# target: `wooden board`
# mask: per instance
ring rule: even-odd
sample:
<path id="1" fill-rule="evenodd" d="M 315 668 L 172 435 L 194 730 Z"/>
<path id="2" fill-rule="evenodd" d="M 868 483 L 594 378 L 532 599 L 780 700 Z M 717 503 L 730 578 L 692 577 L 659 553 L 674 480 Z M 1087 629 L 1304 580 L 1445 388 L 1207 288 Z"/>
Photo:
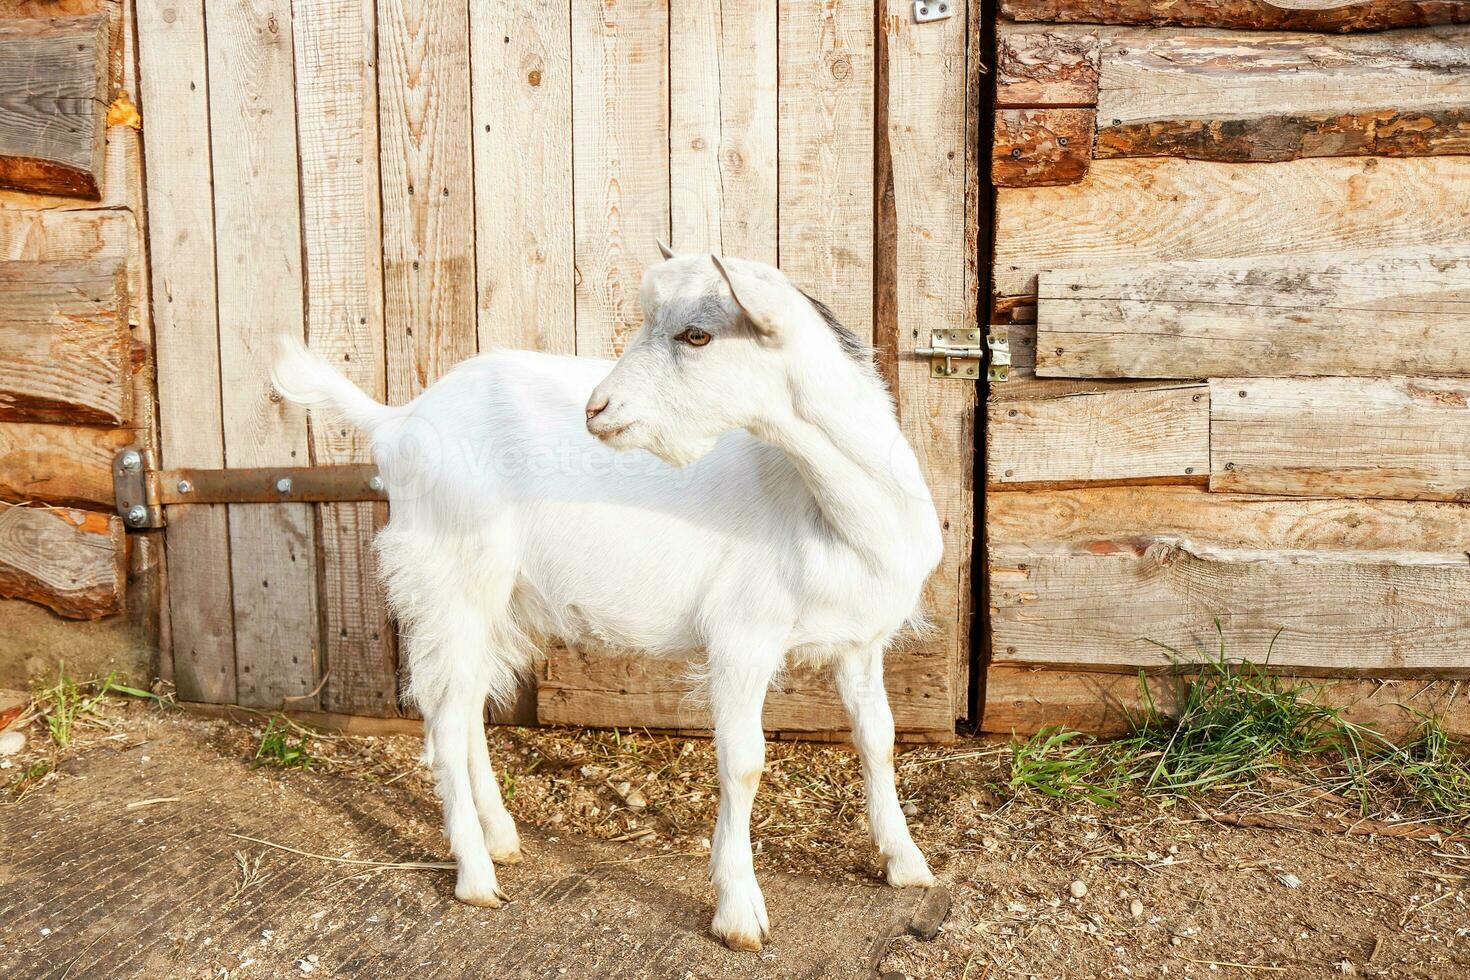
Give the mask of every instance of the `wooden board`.
<path id="1" fill-rule="evenodd" d="M 1081 108 L 1048 108 L 998 109 L 995 114 L 995 128 L 991 174 L 992 183 L 999 187 L 1018 187 L 1066 184 L 1080 180 L 1089 170 L 1096 119 L 1094 110 Z"/>
<path id="2" fill-rule="evenodd" d="M 1026 736 L 1048 726 L 1060 726 L 1105 736 L 1125 734 L 1148 707 L 1137 674 L 997 666 L 988 673 L 982 732 Z M 1438 718 L 1453 738 L 1470 737 L 1470 685 L 1463 681 L 1298 678 L 1280 677 L 1281 690 L 1297 690 L 1302 698 L 1339 709 L 1346 720 L 1362 726 L 1371 726 L 1386 738 L 1402 740 L 1413 735 L 1427 715 Z M 1157 674 L 1148 679 L 1148 701 L 1165 713 L 1177 711 L 1179 680 Z"/>
<path id="3" fill-rule="evenodd" d="M 1135 554 L 1157 541 L 1182 540 L 1218 548 L 1266 551 L 1276 549 L 1329 553 L 1388 552 L 1432 552 L 1453 558 L 1470 551 L 1470 522 L 1463 504 L 1436 502 L 1316 498 L 1230 494 L 1189 487 L 1124 488 L 989 493 L 987 501 L 987 535 L 991 547 L 1050 554 Z"/>
<path id="4" fill-rule="evenodd" d="M 1220 379 L 1211 381 L 1210 458 L 1211 490 L 1438 500 L 1470 500 L 1470 380 L 1445 378 L 1317 379 Z"/>
<path id="5" fill-rule="evenodd" d="M 1094 378 L 1039 378 L 1036 374 L 1036 343 L 1037 325 L 1033 323 L 992 324 L 989 331 L 1007 336 L 1011 355 L 1011 362 L 1006 382 L 988 385 L 987 402 L 992 406 L 1013 402 L 1021 402 L 1083 394 L 1101 394 L 1172 387 L 1180 380 L 1193 380 L 1202 385 L 1204 379 L 1179 379 L 1175 381 L 1098 379 Z"/>
<path id="6" fill-rule="evenodd" d="M 132 401 L 127 282 L 122 256 L 99 260 L 0 261 L 0 419 L 87 422 L 121 424 L 131 417 Z"/>
<path id="7" fill-rule="evenodd" d="M 475 300 L 474 175 L 470 135 L 469 24 L 467 6 L 424 0 L 383 0 L 378 4 L 380 149 L 382 196 L 384 302 L 388 397 L 395 405 L 408 401 L 454 365 L 476 353 Z"/>
<path id="8" fill-rule="evenodd" d="M 965 130 L 965 26 L 958 16 L 939 25 L 914 23 L 911 2 L 885 0 L 877 50 L 886 84 L 880 87 L 882 128 L 878 130 L 879 152 L 891 162 L 893 243 L 891 272 L 895 303 L 891 342 L 896 348 L 895 396 L 903 432 L 919 459 L 943 528 L 944 557 L 924 589 L 924 611 L 937 630 L 933 636 L 890 652 L 885 665 L 892 680 L 911 671 L 929 670 L 939 682 L 931 697 L 910 702 L 908 725 L 919 728 L 921 718 L 932 716 L 931 728 L 948 732 L 954 719 L 968 717 L 970 654 L 968 612 L 970 550 L 973 542 L 973 422 L 976 393 L 974 385 L 933 380 L 927 360 L 910 353 L 927 342 L 918 325 L 966 322 L 967 296 Z M 941 716 L 929 704 L 943 694 L 949 714 Z M 875 343 L 888 341 L 875 322 Z"/>
<path id="9" fill-rule="evenodd" d="M 123 611 L 126 581 L 124 525 L 116 515 L 65 508 L 24 507 L 0 504 L 0 596 L 26 599 L 43 605 L 70 619 L 94 619 Z"/>
<path id="10" fill-rule="evenodd" d="M 1309 159 L 1253 166 L 1169 159 L 1095 160 L 1085 180 L 1064 187 L 1004 188 L 997 192 L 995 290 L 1004 297 L 1034 293 L 1036 273 L 1046 269 L 1118 266 L 1152 261 L 1286 255 L 1347 257 L 1357 253 L 1403 248 L 1416 255 L 1470 247 L 1470 222 L 1464 219 L 1463 202 L 1470 194 L 1470 157 L 1440 157 L 1417 159 Z"/>
<path id="11" fill-rule="evenodd" d="M 1470 678 L 1465 652 L 1470 630 L 1470 567 L 1464 556 L 1384 551 L 1330 554 L 1312 551 L 1218 549 L 1183 540 L 1158 540 L 1137 554 L 1049 554 L 997 546 L 991 556 L 992 664 L 1036 663 L 1057 666 L 1167 667 L 1173 659 L 1194 660 L 1218 656 L 1217 624 L 1225 639 L 1227 654 L 1290 669 L 1308 668 L 1331 673 Z"/>
<path id="12" fill-rule="evenodd" d="M 379 198 L 375 9 L 370 0 L 347 4 L 326 0 L 297 0 L 294 6 L 295 86 L 298 122 L 307 333 L 312 348 L 379 401 L 386 397 L 383 313 L 382 234 Z M 387 515 L 386 505 L 365 503 L 324 504 L 317 509 L 320 561 L 321 648 L 324 658 L 320 705 L 327 710 L 383 715 L 397 713 L 397 663 L 394 635 L 377 582 L 372 536 Z M 317 465 L 371 461 L 369 438 L 351 427 L 312 422 L 310 459 Z"/>
<path id="13" fill-rule="evenodd" d="M 511 346 L 571 355 L 575 350 L 572 191 L 572 117 L 570 3 L 474 3 L 469 5 L 473 103 L 474 190 L 475 194 L 478 333 L 480 350 Z"/>
<path id="14" fill-rule="evenodd" d="M 0 500 L 16 502 L 38 501 L 57 505 L 111 509 L 115 505 L 112 474 L 112 460 L 117 451 L 133 443 L 136 436 L 131 429 L 18 422 L 0 422 Z"/>
<path id="15" fill-rule="evenodd" d="M 995 89 L 995 107 L 1070 106 L 1083 107 L 1097 105 L 1101 62 L 1099 35 L 1096 29 L 1022 26 L 1003 22 L 998 26 Z"/>
<path id="16" fill-rule="evenodd" d="M 638 293 L 644 268 L 660 259 L 656 243 L 670 234 L 669 167 L 668 11 L 664 0 L 572 0 L 571 10 L 576 281 L 576 352 L 581 356 L 615 357 L 643 321 Z"/>
<path id="17" fill-rule="evenodd" d="M 110 34 L 107 14 L 100 13 L 79 17 L 0 21 L 0 187 L 41 194 L 58 194 L 97 200 L 103 164 L 109 81 Z"/>
<path id="18" fill-rule="evenodd" d="M 676 251 L 707 251 L 774 264 L 777 260 L 777 0 L 750 0 L 736 5 L 711 0 L 671 6 L 669 62 L 670 113 L 669 150 L 672 245 Z"/>
<path id="19" fill-rule="evenodd" d="M 219 468 L 224 465 L 216 286 L 216 254 L 209 121 L 209 92 L 203 0 L 184 0 L 166 5 L 137 3 L 141 109 L 167 107 L 149 115 L 146 177 L 152 278 L 161 462 L 165 467 Z M 168 612 L 175 684 L 182 699 L 226 702 L 236 700 L 234 624 L 226 508 L 219 505 L 178 505 L 167 508 Z"/>
<path id="20" fill-rule="evenodd" d="M 779 43 L 779 266 L 793 282 L 831 307 L 843 323 L 865 340 L 873 339 L 874 87 L 874 0 L 830 0 L 824 4 L 790 3 L 780 4 Z M 951 19 L 943 30 L 953 30 L 958 21 Z"/>
<path id="21" fill-rule="evenodd" d="M 987 428 L 987 483 L 994 487 L 1019 484 L 1063 485 L 1099 481 L 1157 482 L 1204 482 L 1210 468 L 1209 389 L 1203 385 L 1181 385 L 990 404 Z"/>
<path id="22" fill-rule="evenodd" d="M 1432 256 L 1365 259 L 1289 258 L 1138 264 L 1110 268 L 1046 271 L 1039 274 L 1036 373 L 1043 377 L 1134 378 L 1311 375 L 1470 375 L 1470 257 Z"/>
<path id="23" fill-rule="evenodd" d="M 1014 20 L 1230 27 L 1260 30 L 1358 31 L 1470 22 L 1470 11 L 1461 0 L 1274 0 L 1001 0 L 1001 14 Z"/>
<path id="24" fill-rule="evenodd" d="M 1112 29 L 1103 31 L 1096 156 L 1105 157 L 1165 155 L 1244 162 L 1278 161 L 1306 157 L 1370 155 L 1414 156 L 1465 153 L 1470 149 L 1470 28 L 1445 27 L 1378 35 L 1243 34 L 1225 31 Z"/>
<path id="25" fill-rule="evenodd" d="M 268 372 L 278 336 L 287 333 L 303 338 L 302 240 L 296 130 L 291 9 L 285 0 L 262 0 L 213 13 L 208 22 L 209 113 L 216 221 L 222 412 L 226 466 L 302 465 L 309 459 L 304 415 L 271 395 Z M 235 612 L 237 699 L 240 704 L 276 709 L 286 697 L 303 698 L 318 686 L 318 637 L 315 529 L 309 504 L 275 506 L 232 505 L 229 509 L 230 558 Z M 292 703 L 314 708 L 315 697 Z"/>

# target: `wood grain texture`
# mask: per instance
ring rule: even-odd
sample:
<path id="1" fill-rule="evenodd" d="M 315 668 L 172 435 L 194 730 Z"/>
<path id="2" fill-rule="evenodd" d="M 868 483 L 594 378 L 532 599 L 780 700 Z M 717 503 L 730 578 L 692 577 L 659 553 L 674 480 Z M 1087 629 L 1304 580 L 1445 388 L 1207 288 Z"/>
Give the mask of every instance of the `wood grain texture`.
<path id="1" fill-rule="evenodd" d="M 0 21 L 0 187 L 41 194 L 54 194 L 97 200 L 103 166 L 106 108 L 109 101 L 110 28 L 105 12 L 83 16 Z"/>
<path id="2" fill-rule="evenodd" d="M 125 526 L 116 515 L 65 508 L 24 507 L 0 504 L 0 596 L 26 599 L 49 608 L 66 619 L 92 619 L 123 612 L 126 582 Z"/>
<path id="3" fill-rule="evenodd" d="M 1110 480 L 1150 480 L 1184 478 L 1203 480 L 1210 464 L 1209 389 L 1200 384 L 1071 395 L 1056 398 L 993 404 L 988 408 L 986 480 L 992 486 L 1032 483 L 1065 484 Z"/>
<path id="4" fill-rule="evenodd" d="M 944 556 L 924 589 L 924 611 L 936 628 L 936 635 L 888 654 L 888 671 L 929 670 L 944 682 L 932 693 L 947 698 L 952 708 L 946 723 L 933 726 L 948 731 L 954 719 L 968 717 L 970 638 L 967 616 L 973 520 L 973 416 L 977 391 L 971 384 L 934 382 L 925 359 L 912 355 L 913 348 L 927 342 L 920 324 L 966 322 L 965 131 L 966 86 L 964 25 L 958 17 L 937 25 L 913 23 L 911 2 L 886 0 L 879 22 L 886 68 L 886 132 L 882 132 L 892 164 L 893 214 L 895 226 L 893 268 L 896 311 L 897 383 L 895 393 L 903 432 L 918 457 L 943 527 Z"/>
<path id="5" fill-rule="evenodd" d="M 1065 184 L 1079 181 L 1087 174 L 1092 158 L 1092 145 L 1096 122 L 1095 110 L 1072 108 L 1024 108 L 996 110 L 991 179 L 997 187 L 1021 187 Z"/>
<path id="6" fill-rule="evenodd" d="M 1470 526 L 1464 506 L 1455 503 L 1294 497 L 1221 493 L 1190 487 L 1151 487 L 1147 488 L 1089 488 L 1057 491 L 993 492 L 988 496 L 987 533 L 992 548 L 1044 554 L 1138 554 L 1157 541 L 1183 540 L 1217 548 L 1268 551 L 1272 549 L 1326 553 L 1397 552 L 1431 552 L 1456 559 L 1470 550 Z"/>
<path id="7" fill-rule="evenodd" d="M 997 108 L 1043 106 L 1092 106 L 1097 104 L 1101 63 L 1099 35 L 1095 29 L 1039 28 L 1004 22 L 998 25 L 995 85 L 995 104 Z"/>
<path id="8" fill-rule="evenodd" d="M 1292 30 L 1337 32 L 1366 31 L 1470 22 L 1470 10 L 1459 0 L 1348 0 L 1342 3 L 1313 4 L 1273 2 L 1269 0 L 1001 0 L 1001 14 L 1019 21 L 1051 21 L 1092 23 L 1206 26 L 1268 30 Z"/>
<path id="9" fill-rule="evenodd" d="M 298 122 L 307 333 L 311 347 L 366 392 L 381 401 L 386 397 L 382 264 L 382 231 L 379 197 L 375 6 L 368 0 L 347 4 L 325 0 L 297 0 L 294 9 L 295 85 Z M 324 710 L 381 715 L 397 713 L 397 659 L 394 635 L 378 585 L 372 536 L 387 516 L 386 505 L 362 502 L 322 505 L 316 509 L 320 550 L 321 647 L 326 678 L 319 700 Z M 313 464 L 371 462 L 369 437 L 345 425 L 313 421 L 310 429 Z"/>
<path id="10" fill-rule="evenodd" d="M 1368 552 L 1326 555 L 1316 552 L 1222 550 L 1180 540 L 1151 543 L 1140 554 L 1058 555 L 997 548 L 991 558 L 992 663 L 1166 668 L 1174 656 L 1186 661 L 1218 656 L 1217 623 L 1231 656 L 1270 661 L 1276 668 L 1309 668 L 1344 674 L 1470 676 L 1464 653 L 1470 624 L 1470 565 L 1464 557 L 1408 552 Z"/>
<path id="11" fill-rule="evenodd" d="M 1444 27 L 1379 35 L 1337 36 L 1118 28 L 1104 31 L 1098 114 L 1097 157 L 1172 156 L 1244 162 L 1280 161 L 1306 157 L 1373 155 L 1412 156 L 1465 153 L 1470 146 L 1470 28 Z"/>
<path id="12" fill-rule="evenodd" d="M 1193 380 L 1203 385 L 1203 379 L 1143 380 L 1126 380 L 1087 378 L 1039 378 L 1036 373 L 1036 347 L 1037 327 L 1035 323 L 993 324 L 989 330 L 1007 335 L 1011 354 L 1011 363 L 1006 382 L 988 386 L 987 397 L 989 404 L 996 406 L 1006 403 L 1048 399 L 1083 394 L 1101 394 L 1173 387 L 1182 381 Z"/>
<path id="13" fill-rule="evenodd" d="M 1223 260 L 1129 265 L 1115 268 L 1047 271 L 1039 274 L 1036 372 L 1039 376 L 1092 378 L 1243 377 L 1294 375 L 1470 375 L 1470 258 L 1438 254 L 1417 258 Z"/>
<path id="14" fill-rule="evenodd" d="M 1413 254 L 1470 247 L 1470 227 L 1461 204 L 1470 194 L 1470 157 L 1439 157 L 1418 159 L 1309 159 L 1247 167 L 1218 163 L 1167 159 L 1094 160 L 1086 179 L 1064 187 L 1006 188 L 997 192 L 996 289 L 1003 297 L 1034 293 L 1036 273 L 1046 269 L 1118 266 L 1152 261 L 1281 255 L 1346 257 L 1359 253 L 1409 248 Z"/>
<path id="15" fill-rule="evenodd" d="M 1180 681 L 1164 674 L 1149 677 L 1146 701 L 1137 674 L 997 666 L 988 673 L 982 732 L 1026 736 L 1052 725 L 1104 736 L 1121 735 L 1130 731 L 1130 719 L 1139 718 L 1150 703 L 1167 714 L 1178 710 Z M 1470 736 L 1470 687 L 1461 681 L 1426 681 L 1418 679 L 1323 679 L 1283 676 L 1279 682 L 1284 690 L 1299 690 L 1302 698 L 1339 709 L 1346 720 L 1373 728 L 1392 740 L 1411 737 L 1427 716 L 1436 717 L 1455 738 Z"/>
<path id="16" fill-rule="evenodd" d="M 475 300 L 474 177 L 470 133 L 470 44 L 467 6 L 423 0 L 383 0 L 378 4 L 380 148 L 388 398 L 397 405 L 411 399 L 455 364 L 477 352 Z"/>
<path id="17" fill-rule="evenodd" d="M 146 178 L 152 282 L 161 462 L 166 467 L 220 468 L 224 463 L 216 286 L 216 255 L 209 120 L 209 85 L 202 0 L 177 0 L 168 4 L 137 3 L 140 106 L 146 113 L 154 105 L 168 108 L 149 115 Z M 173 650 L 174 682 L 182 699 L 229 703 L 236 700 L 234 621 L 226 508 L 216 505 L 177 505 L 167 508 L 168 618 Z"/>
<path id="18" fill-rule="evenodd" d="M 268 371 L 278 336 L 289 333 L 304 339 L 303 278 L 298 150 L 295 124 L 295 100 L 291 11 L 285 0 L 253 0 L 219 11 L 211 10 L 208 26 L 209 103 L 218 261 L 218 306 L 225 455 L 226 466 L 300 465 L 309 460 L 304 417 L 270 394 Z M 317 687 L 318 632 L 314 520 L 308 504 L 269 506 L 232 505 L 229 509 L 230 556 L 235 614 L 237 698 L 240 704 L 276 708 L 285 697 L 305 696 Z M 315 698 L 306 698 L 300 706 L 315 707 Z"/>
<path id="19" fill-rule="evenodd" d="M 112 476 L 112 459 L 117 451 L 133 443 L 137 435 L 130 429 L 19 422 L 0 422 L 0 500 L 16 502 L 37 501 L 56 505 L 110 509 L 115 506 Z"/>
<path id="20" fill-rule="evenodd" d="M 572 211 L 572 101 L 570 3 L 475 3 L 470 5 L 477 283 L 478 336 L 480 350 L 502 347 L 526 348 L 564 354 L 575 353 L 574 305 L 575 269 Z"/>
<path id="21" fill-rule="evenodd" d="M 638 294 L 644 268 L 660 260 L 656 242 L 670 234 L 669 166 L 668 11 L 664 0 L 572 0 L 573 131 L 576 256 L 576 352 L 582 356 L 616 357 L 643 320 Z"/>
<path id="22" fill-rule="evenodd" d="M 1381 379 L 1319 378 L 1311 379 L 1215 379 L 1211 381 L 1210 489 L 1230 491 L 1438 500 L 1470 500 L 1470 380 L 1446 378 L 1403 378 Z"/>
<path id="23" fill-rule="evenodd" d="M 874 0 L 832 0 L 823 4 L 781 3 L 779 30 L 779 265 L 794 283 L 832 307 L 842 322 L 865 340 L 872 340 L 874 186 L 873 182 L 874 78 Z"/>
<path id="24" fill-rule="evenodd" d="M 774 264 L 777 260 L 777 3 L 773 0 L 733 3 L 722 0 L 700 0 L 670 7 L 670 155 L 672 244 L 676 251 L 708 251 Z"/>
<path id="25" fill-rule="evenodd" d="M 0 261 L 0 419 L 91 422 L 121 424 L 131 416 L 132 402 L 127 286 L 123 258 L 83 261 Z"/>

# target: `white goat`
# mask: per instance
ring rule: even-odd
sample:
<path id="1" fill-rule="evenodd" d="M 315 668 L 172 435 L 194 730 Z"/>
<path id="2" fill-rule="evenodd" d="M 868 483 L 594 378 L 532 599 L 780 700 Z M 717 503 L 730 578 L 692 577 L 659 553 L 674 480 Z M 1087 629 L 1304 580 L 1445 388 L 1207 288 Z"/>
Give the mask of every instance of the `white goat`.
<path id="1" fill-rule="evenodd" d="M 276 387 L 289 401 L 322 406 L 370 433 L 391 502 L 391 518 L 377 540 L 389 602 L 403 632 L 412 696 L 423 712 L 450 847 L 458 863 L 457 898 L 493 908 L 503 899 L 493 863 L 519 860 L 519 839 L 492 772 L 481 714 L 487 697 L 506 698 L 545 635 L 658 656 L 706 652 L 721 794 L 710 863 L 718 900 L 711 931 L 733 949 L 758 950 L 770 927 L 752 861 L 748 819 L 765 760 L 761 710 L 769 683 L 788 660 L 831 665 L 851 721 L 867 790 L 869 827 L 893 887 L 932 885 L 934 878 L 907 828 L 895 787 L 893 721 L 881 677 L 884 646 L 916 614 L 923 584 L 941 556 L 941 533 L 930 495 L 866 347 L 772 266 L 702 254 L 673 256 L 661 245 L 667 260 L 646 271 L 640 295 L 646 319 L 619 361 L 502 350 L 463 362 L 405 407 L 386 407 L 372 400 L 298 342 L 286 341 L 273 371 Z"/>

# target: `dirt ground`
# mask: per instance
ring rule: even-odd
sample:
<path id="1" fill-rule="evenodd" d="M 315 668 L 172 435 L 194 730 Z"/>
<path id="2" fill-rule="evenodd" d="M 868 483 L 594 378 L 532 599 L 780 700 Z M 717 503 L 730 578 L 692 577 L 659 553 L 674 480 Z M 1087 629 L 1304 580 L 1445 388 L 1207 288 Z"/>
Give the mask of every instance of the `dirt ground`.
<path id="1" fill-rule="evenodd" d="M 713 901 L 704 871 L 716 789 L 712 746 L 699 740 L 593 732 L 492 730 L 492 751 L 525 844 L 526 860 L 499 874 L 514 902 L 494 912 L 457 904 L 447 870 L 341 862 L 444 862 L 447 857 L 430 779 L 416 763 L 417 738 L 324 736 L 308 742 L 312 768 L 280 769 L 254 761 L 262 720 L 214 721 L 136 702 L 113 702 L 63 750 L 54 751 L 34 724 L 24 751 L 0 763 L 0 976 L 18 978 L 400 976 L 509 978 L 946 977 L 1362 976 L 1460 978 L 1470 975 L 1470 843 L 1414 828 L 1423 840 L 1370 835 L 1334 802 L 1291 790 L 1205 802 L 1135 799 L 1113 808 L 1012 796 L 1004 789 L 1006 748 L 989 741 L 910 749 L 900 755 L 900 786 L 918 839 L 954 901 L 944 928 L 928 943 L 906 932 L 924 894 L 884 888 L 866 842 L 858 768 L 844 747 L 774 743 L 753 825 L 774 934 L 761 955 L 729 953 L 705 932 Z M 1265 813 L 1321 830 L 1249 828 L 1221 821 Z"/>

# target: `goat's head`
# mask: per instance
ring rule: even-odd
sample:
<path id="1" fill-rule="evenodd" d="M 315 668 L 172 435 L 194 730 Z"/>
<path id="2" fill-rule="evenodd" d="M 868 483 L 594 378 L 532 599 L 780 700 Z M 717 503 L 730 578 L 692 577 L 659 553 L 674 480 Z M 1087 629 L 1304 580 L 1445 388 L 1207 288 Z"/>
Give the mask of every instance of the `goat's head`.
<path id="1" fill-rule="evenodd" d="M 616 449 L 645 449 L 674 466 L 691 463 L 709 451 L 722 433 L 741 428 L 752 429 L 792 407 L 792 372 L 813 364 L 851 358 L 865 369 L 870 354 L 857 338 L 838 324 L 829 310 L 794 286 L 778 269 L 759 262 L 719 258 L 707 253 L 673 255 L 660 243 L 666 260 L 645 272 L 640 297 L 645 319 L 610 374 L 596 388 L 587 405 L 587 430 Z"/>

